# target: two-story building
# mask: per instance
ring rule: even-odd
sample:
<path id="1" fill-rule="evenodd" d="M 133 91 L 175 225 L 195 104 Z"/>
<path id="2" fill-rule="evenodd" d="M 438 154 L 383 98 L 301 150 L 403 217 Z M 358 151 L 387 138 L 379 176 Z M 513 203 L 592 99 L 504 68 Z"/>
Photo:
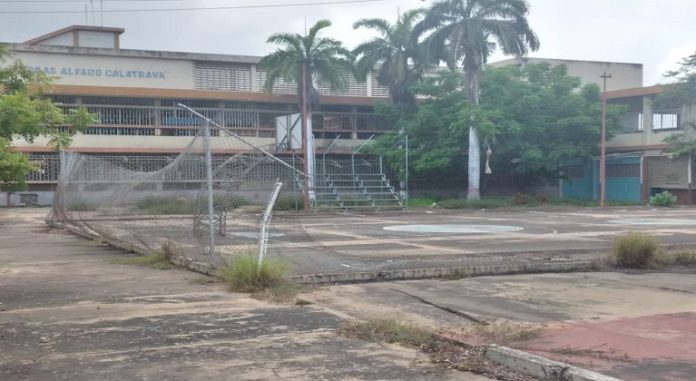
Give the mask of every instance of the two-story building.
<path id="1" fill-rule="evenodd" d="M 295 83 L 277 83 L 270 94 L 262 89 L 267 73 L 258 64 L 262 57 L 122 49 L 119 38 L 125 29 L 75 25 L 20 43 L 5 44 L 17 59 L 33 69 L 42 71 L 55 79 L 48 96 L 65 110 L 84 106 L 98 117 L 97 123 L 76 135 L 69 150 L 121 162 L 127 166 L 137 162 L 140 168 L 152 170 L 162 167 L 185 147 L 200 128 L 202 121 L 176 105 L 182 102 L 260 147 L 274 147 L 274 153 L 281 157 L 293 154 L 290 150 L 278 148 L 276 118 L 299 112 Z M 320 105 L 313 109 L 312 122 L 317 154 L 322 154 L 337 139 L 331 148 L 331 155 L 350 155 L 354 149 L 372 136 L 377 136 L 389 130 L 388 122 L 373 113 L 373 104 L 388 97 L 388 89 L 378 84 L 374 75 L 367 82 L 358 82 L 350 75 L 348 88 L 339 94 L 320 81 L 314 81 L 321 96 Z M 46 139 L 39 138 L 32 142 L 17 140 L 13 143 L 19 151 L 29 154 L 40 169 L 29 176 L 30 191 L 15 196 L 13 203 L 29 202 L 50 203 L 56 184 L 59 168 L 58 157 L 47 145 Z M 240 143 L 238 147 L 227 147 L 226 154 L 249 149 Z M 213 138 L 225 131 L 213 130 Z M 139 160 L 127 160 L 136 156 Z"/>

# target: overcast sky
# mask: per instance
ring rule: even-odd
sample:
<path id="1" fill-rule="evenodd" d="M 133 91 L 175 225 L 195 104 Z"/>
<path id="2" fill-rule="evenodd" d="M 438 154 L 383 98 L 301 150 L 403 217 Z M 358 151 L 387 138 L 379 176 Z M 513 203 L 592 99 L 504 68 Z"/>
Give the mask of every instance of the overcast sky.
<path id="1" fill-rule="evenodd" d="M 367 3 L 280 8 L 128 13 L 107 13 L 85 16 L 85 6 L 91 3 L 97 11 L 101 0 L 50 3 L 33 0 L 0 0 L 0 42 L 20 42 L 71 24 L 100 24 L 125 28 L 121 43 L 122 48 L 253 55 L 263 55 L 274 49 L 264 41 L 273 32 L 303 32 L 305 21 L 310 25 L 320 19 L 330 19 L 334 24 L 329 33 L 351 47 L 370 36 L 369 32 L 354 31 L 351 24 L 358 19 L 370 17 L 396 19 L 397 9 L 403 10 L 430 5 L 433 0 L 386 0 Z M 681 58 L 696 52 L 696 0 L 528 0 L 531 6 L 530 23 L 539 36 L 542 48 L 529 56 L 552 58 L 643 63 L 646 86 L 662 81 L 662 74 Z M 181 0 L 163 1 L 129 0 L 123 1 L 103 0 L 103 10 L 149 8 L 204 7 L 319 2 L 323 0 Z M 82 11 L 78 14 L 7 14 L 11 11 L 46 11 Z M 492 60 L 503 59 L 501 55 L 495 55 Z"/>

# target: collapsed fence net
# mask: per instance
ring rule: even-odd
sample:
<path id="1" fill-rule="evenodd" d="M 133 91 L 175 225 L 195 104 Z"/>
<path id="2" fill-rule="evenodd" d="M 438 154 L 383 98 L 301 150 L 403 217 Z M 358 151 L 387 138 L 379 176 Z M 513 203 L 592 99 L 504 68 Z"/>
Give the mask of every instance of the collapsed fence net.
<path id="1" fill-rule="evenodd" d="M 439 252 L 437 247 L 421 242 L 426 235 L 393 233 L 386 227 L 405 223 L 398 197 L 383 172 L 382 162 L 354 156 L 350 161 L 322 156 L 316 158 L 313 178 L 312 213 L 304 213 L 303 192 L 305 188 L 304 161 L 290 152 L 275 153 L 273 147 L 261 147 L 255 138 L 241 138 L 226 128 L 211 123 L 208 137 L 203 126 L 196 129 L 190 141 L 179 155 L 96 156 L 68 153 L 61 154 L 61 169 L 50 222 L 137 251 L 161 252 L 172 257 L 179 263 L 197 263 L 218 267 L 226 265 L 241 255 L 259 255 L 265 247 L 265 258 L 279 258 L 287 262 L 292 275 L 337 273 L 378 272 L 391 270 L 456 266 L 464 258 L 450 249 Z M 361 213 L 387 207 L 392 206 L 391 212 L 376 214 Z M 337 189 L 344 189 L 339 198 Z"/>

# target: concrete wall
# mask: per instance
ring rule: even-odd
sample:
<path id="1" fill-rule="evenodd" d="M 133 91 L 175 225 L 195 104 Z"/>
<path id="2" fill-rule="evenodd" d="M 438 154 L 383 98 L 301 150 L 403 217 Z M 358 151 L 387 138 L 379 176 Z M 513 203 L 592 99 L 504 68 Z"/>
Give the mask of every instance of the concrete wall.
<path id="1" fill-rule="evenodd" d="M 564 65 L 567 67 L 569 75 L 578 77 L 585 83 L 594 83 L 602 87 L 602 80 L 601 75 L 606 72 L 612 75 L 611 79 L 607 81 L 607 91 L 639 87 L 643 87 L 643 69 L 642 64 L 630 63 L 603 62 L 575 60 L 568 60 L 541 58 L 514 58 L 489 64 L 494 67 L 499 67 L 516 64 L 521 65 L 527 63 L 548 63 L 553 66 Z"/>
<path id="2" fill-rule="evenodd" d="M 22 203 L 22 195 L 34 194 L 37 195 L 38 199 L 37 205 L 42 206 L 48 206 L 52 204 L 53 199 L 54 195 L 54 191 L 26 191 L 22 192 L 15 193 L 10 196 L 10 202 L 12 206 L 29 206 Z M 0 192 L 0 207 L 7 207 L 7 192 Z"/>
<path id="3" fill-rule="evenodd" d="M 683 106 L 678 110 L 680 114 L 680 128 L 676 130 L 654 130 L 653 125 L 653 113 L 655 110 L 652 97 L 646 95 L 643 99 L 643 131 L 638 131 L 627 133 L 619 133 L 607 142 L 607 148 L 619 148 L 632 147 L 637 150 L 641 149 L 641 146 L 655 146 L 664 145 L 664 139 L 676 133 L 683 133 L 681 132 L 694 133 L 687 127 L 687 123 L 696 121 L 696 105 L 687 105 Z"/>
<path id="4" fill-rule="evenodd" d="M 79 34 L 79 46 L 83 47 L 104 48 L 117 48 L 116 41 L 118 37 L 115 33 L 111 32 L 89 31 L 82 30 L 78 32 Z"/>

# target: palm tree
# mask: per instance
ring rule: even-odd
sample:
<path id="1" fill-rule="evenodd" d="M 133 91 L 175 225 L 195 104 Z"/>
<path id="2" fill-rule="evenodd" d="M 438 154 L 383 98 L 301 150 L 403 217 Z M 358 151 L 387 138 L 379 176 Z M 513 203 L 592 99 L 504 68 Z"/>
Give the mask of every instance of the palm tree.
<path id="1" fill-rule="evenodd" d="M 340 91 L 345 90 L 347 83 L 346 75 L 352 70 L 352 55 L 350 51 L 342 46 L 341 42 L 335 39 L 319 37 L 318 35 L 321 30 L 332 25 L 329 20 L 319 20 L 305 35 L 286 33 L 279 33 L 271 35 L 266 41 L 280 46 L 276 51 L 262 58 L 259 65 L 267 70 L 267 74 L 264 86 L 266 91 L 271 92 L 275 84 L 280 80 L 287 82 L 296 82 L 300 105 L 304 98 L 314 104 L 318 103 L 319 96 L 314 84 L 315 80 L 325 81 L 331 89 Z M 307 98 L 303 97 L 305 84 L 307 89 Z"/>
<path id="2" fill-rule="evenodd" d="M 468 100 L 473 104 L 479 105 L 479 86 L 480 76 L 489 56 L 498 48 L 506 55 L 524 56 L 529 51 L 536 51 L 539 47 L 538 38 L 529 25 L 526 17 L 529 11 L 526 0 L 442 0 L 431 7 L 423 21 L 417 25 L 415 33 L 419 35 L 426 34 L 425 43 L 428 56 L 435 62 L 442 60 L 452 69 L 460 62 L 466 76 Z M 479 199 L 480 167 L 480 145 L 477 128 L 471 127 L 469 132 L 468 181 L 467 199 Z"/>
<path id="3" fill-rule="evenodd" d="M 264 87 L 266 91 L 271 92 L 275 83 L 281 80 L 296 83 L 302 118 L 303 145 L 304 151 L 304 173 L 310 175 L 309 161 L 310 149 L 307 143 L 309 134 L 307 121 L 311 116 L 310 104 L 318 104 L 319 96 L 314 84 L 315 80 L 327 83 L 332 90 L 345 90 L 347 82 L 346 77 L 353 67 L 351 52 L 343 47 L 341 42 L 337 40 L 318 36 L 321 30 L 332 25 L 329 20 L 319 20 L 305 35 L 286 33 L 278 33 L 270 36 L 266 42 L 280 45 L 276 51 L 262 58 L 260 65 L 268 71 Z M 310 185 L 309 176 L 305 176 L 304 185 L 305 210 L 309 209 L 309 199 Z"/>
<path id="4" fill-rule="evenodd" d="M 375 37 L 359 45 L 353 50 L 353 54 L 358 58 L 355 69 L 357 78 L 361 80 L 370 80 L 367 76 L 373 69 L 378 68 L 377 79 L 380 84 L 389 87 L 390 96 L 393 103 L 411 107 L 415 105 L 415 98 L 409 89 L 410 85 L 417 82 L 421 77 L 423 69 L 422 53 L 417 41 L 413 36 L 413 31 L 415 24 L 424 14 L 424 9 L 414 9 L 406 12 L 399 16 L 395 24 L 390 24 L 387 20 L 377 18 L 360 20 L 353 24 L 353 29 L 364 28 L 371 29 L 380 33 L 380 37 Z"/>

